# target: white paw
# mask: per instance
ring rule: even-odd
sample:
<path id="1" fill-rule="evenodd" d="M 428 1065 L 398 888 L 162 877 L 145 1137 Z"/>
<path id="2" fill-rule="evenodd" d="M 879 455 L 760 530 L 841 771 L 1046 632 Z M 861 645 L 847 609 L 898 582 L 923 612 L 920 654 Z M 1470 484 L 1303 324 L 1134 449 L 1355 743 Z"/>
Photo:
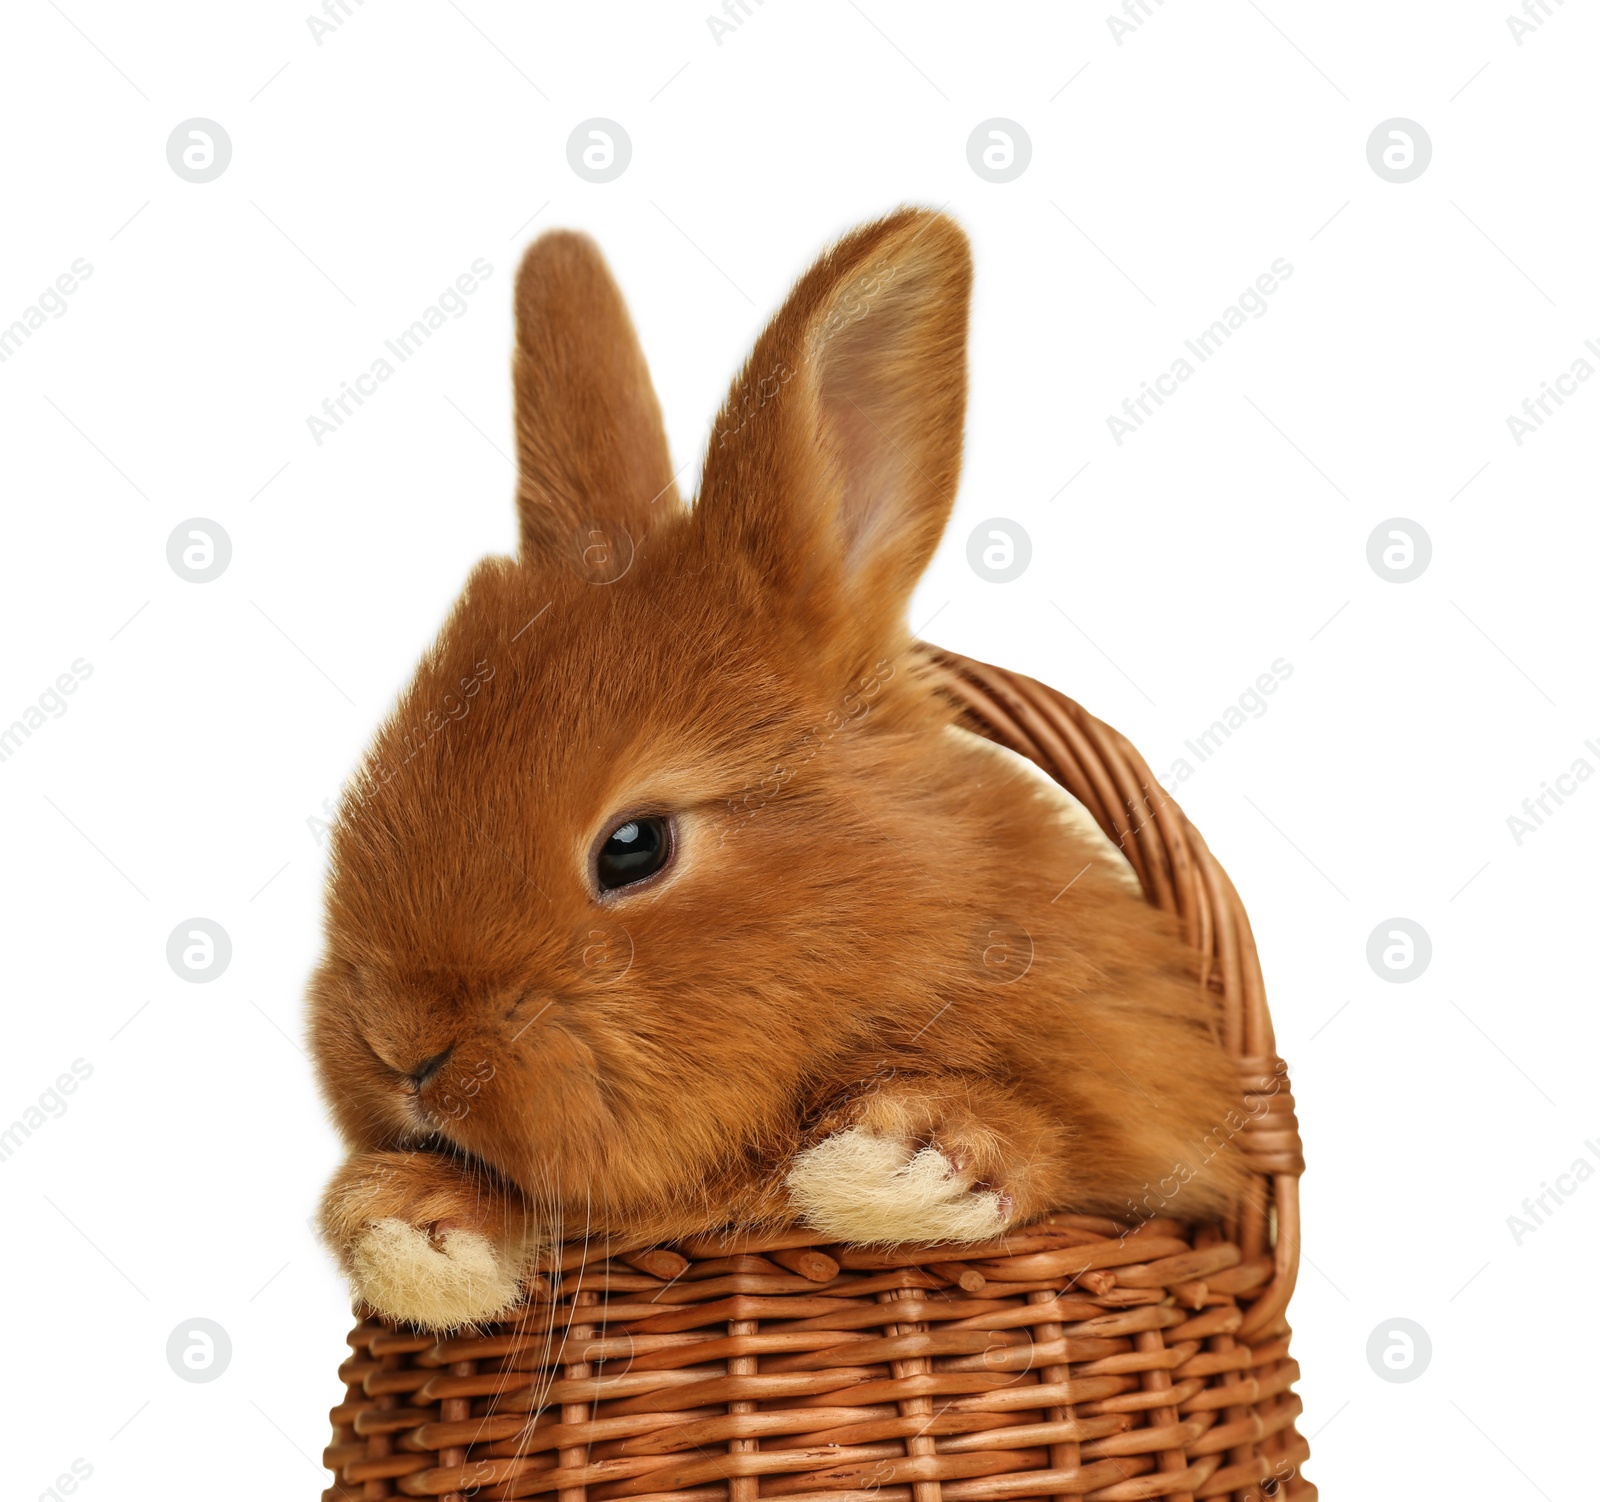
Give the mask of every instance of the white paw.
<path id="1" fill-rule="evenodd" d="M 831 1136 L 796 1157 L 785 1184 L 805 1223 L 824 1234 L 852 1243 L 961 1242 L 984 1240 L 1002 1233 L 1013 1214 L 1010 1199 L 995 1190 L 972 1188 L 973 1176 L 931 1145 L 914 1151 L 893 1139 L 855 1128 Z"/>
<path id="2" fill-rule="evenodd" d="M 350 1252 L 351 1280 L 357 1296 L 388 1317 L 432 1329 L 447 1331 L 505 1314 L 521 1300 L 518 1270 L 482 1234 L 464 1229 L 449 1230 L 436 1242 L 425 1230 L 391 1217 L 369 1225 Z"/>

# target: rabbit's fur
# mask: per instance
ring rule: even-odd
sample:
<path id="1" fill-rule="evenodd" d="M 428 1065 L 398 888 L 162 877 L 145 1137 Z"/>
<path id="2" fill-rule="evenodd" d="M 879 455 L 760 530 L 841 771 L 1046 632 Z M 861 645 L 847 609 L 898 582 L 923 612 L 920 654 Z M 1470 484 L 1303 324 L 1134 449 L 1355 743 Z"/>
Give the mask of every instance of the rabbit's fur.
<path id="1" fill-rule="evenodd" d="M 516 286 L 520 556 L 482 561 L 343 800 L 334 837 L 324 958 L 310 986 L 311 1035 L 325 1093 L 351 1153 L 324 1198 L 323 1229 L 363 1298 L 391 1316 L 445 1329 L 505 1312 L 539 1249 L 586 1232 L 642 1246 L 729 1224 L 805 1222 L 835 1241 L 976 1240 L 1058 1207 L 1126 1214 L 1155 1184 L 1188 1215 L 1217 1213 L 1244 1182 L 1229 1128 L 1240 1099 L 1192 959 L 1169 918 L 1148 906 L 1033 771 L 960 729 L 910 652 L 905 607 L 951 513 L 961 458 L 970 259 L 965 237 L 947 217 L 906 209 L 848 235 L 807 272 L 758 342 L 713 430 L 694 509 L 680 500 L 645 362 L 616 287 L 588 238 L 552 232 L 528 250 Z M 651 880 L 600 895 L 592 852 L 620 821 L 644 813 L 675 821 L 673 859 Z"/>

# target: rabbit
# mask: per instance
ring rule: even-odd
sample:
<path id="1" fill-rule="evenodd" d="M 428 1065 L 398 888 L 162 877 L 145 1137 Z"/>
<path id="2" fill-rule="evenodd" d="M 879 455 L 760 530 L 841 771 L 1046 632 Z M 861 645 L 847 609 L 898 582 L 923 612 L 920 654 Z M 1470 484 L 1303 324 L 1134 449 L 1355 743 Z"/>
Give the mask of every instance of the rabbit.
<path id="1" fill-rule="evenodd" d="M 1153 1183 L 1191 1219 L 1222 1215 L 1247 1180 L 1233 1133 L 1241 1094 L 1194 960 L 1169 917 L 1143 902 L 1114 853 L 1034 769 L 965 730 L 913 650 L 906 607 L 950 517 L 961 463 L 971 262 L 966 236 L 948 216 L 907 207 L 847 234 L 813 264 L 760 337 L 713 425 L 693 507 L 679 496 L 656 397 L 620 291 L 587 236 L 552 231 L 529 247 L 515 283 L 518 556 L 482 560 L 340 802 L 332 840 L 323 955 L 309 985 L 309 1035 L 322 1089 L 350 1153 L 322 1200 L 321 1229 L 361 1301 L 393 1319 L 436 1331 L 479 1325 L 516 1309 L 540 1253 L 579 1236 L 640 1248 L 724 1227 L 808 1227 L 829 1244 L 978 1243 L 1059 1209 L 1124 1216 Z"/>

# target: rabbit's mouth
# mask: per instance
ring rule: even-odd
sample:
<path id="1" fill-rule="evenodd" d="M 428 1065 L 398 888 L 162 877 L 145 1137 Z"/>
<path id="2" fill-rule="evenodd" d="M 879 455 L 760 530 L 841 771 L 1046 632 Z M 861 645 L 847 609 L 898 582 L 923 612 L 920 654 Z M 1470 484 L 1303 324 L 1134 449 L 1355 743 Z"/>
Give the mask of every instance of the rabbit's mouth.
<path id="1" fill-rule="evenodd" d="M 454 1155 L 466 1155 L 467 1151 L 450 1132 L 451 1125 L 466 1114 L 457 1107 L 455 1100 L 444 1093 L 422 1092 L 403 1088 L 399 1094 L 398 1105 L 400 1114 L 427 1147 L 418 1149 L 436 1151 Z"/>
<path id="2" fill-rule="evenodd" d="M 417 1155 L 428 1154 L 448 1159 L 469 1176 L 485 1180 L 503 1181 L 504 1176 L 490 1164 L 435 1128 L 397 1137 L 391 1150 Z"/>

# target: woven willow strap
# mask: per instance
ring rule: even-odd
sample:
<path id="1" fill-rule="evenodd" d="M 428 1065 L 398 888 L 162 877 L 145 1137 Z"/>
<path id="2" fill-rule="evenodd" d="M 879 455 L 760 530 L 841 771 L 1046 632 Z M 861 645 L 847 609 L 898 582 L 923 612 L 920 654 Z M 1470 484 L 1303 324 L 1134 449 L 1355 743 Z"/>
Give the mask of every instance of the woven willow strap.
<path id="1" fill-rule="evenodd" d="M 1226 874 L 1130 745 L 1072 701 L 1023 676 L 922 647 L 925 665 L 964 709 L 969 726 L 1034 761 L 1079 798 L 1130 862 L 1150 900 L 1176 915 L 1202 962 L 1240 1078 L 1240 1140 L 1256 1175 L 1226 1225 L 1197 1227 L 1158 1217 L 1131 1230 L 1107 1219 L 1063 1214 L 989 1245 L 872 1250 L 820 1245 L 809 1232 L 708 1235 L 676 1247 L 611 1254 L 602 1246 L 566 1246 L 548 1260 L 521 1315 L 484 1331 L 444 1340 L 363 1317 L 353 1331 L 325 1462 L 337 1477 L 323 1502 L 426 1496 L 453 1502 L 547 1496 L 558 1502 L 1041 1502 L 1280 1498 L 1315 1502 L 1316 1490 L 1298 1471 L 1309 1451 L 1293 1425 L 1300 1408 L 1284 1313 L 1298 1263 L 1300 1141 L 1286 1072 L 1276 1054 L 1250 927 Z"/>

